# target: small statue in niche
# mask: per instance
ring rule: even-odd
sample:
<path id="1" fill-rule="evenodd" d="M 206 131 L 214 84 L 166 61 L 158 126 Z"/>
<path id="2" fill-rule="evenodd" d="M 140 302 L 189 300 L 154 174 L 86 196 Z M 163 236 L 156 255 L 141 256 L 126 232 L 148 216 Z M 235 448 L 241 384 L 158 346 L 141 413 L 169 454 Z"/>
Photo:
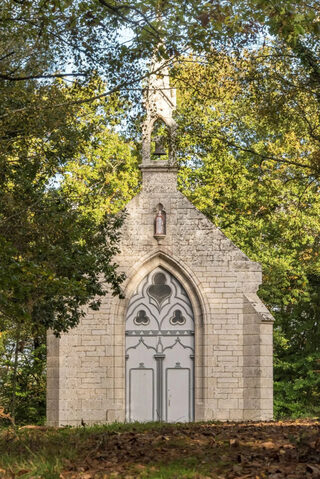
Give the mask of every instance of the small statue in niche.
<path id="1" fill-rule="evenodd" d="M 155 234 L 158 235 L 164 235 L 165 233 L 165 225 L 164 216 L 162 212 L 163 211 L 158 211 L 157 215 L 156 216 L 156 223 Z"/>
<path id="2" fill-rule="evenodd" d="M 166 214 L 161 204 L 159 204 L 157 208 L 157 213 L 155 219 L 155 225 L 154 236 L 155 236 L 157 240 L 164 238 L 166 234 Z"/>

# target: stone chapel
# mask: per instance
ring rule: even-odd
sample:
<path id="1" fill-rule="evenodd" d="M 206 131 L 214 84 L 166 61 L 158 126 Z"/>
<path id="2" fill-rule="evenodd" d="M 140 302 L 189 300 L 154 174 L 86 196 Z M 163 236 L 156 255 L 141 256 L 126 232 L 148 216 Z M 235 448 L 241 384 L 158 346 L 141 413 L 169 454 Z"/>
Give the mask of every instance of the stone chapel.
<path id="1" fill-rule="evenodd" d="M 123 226 L 120 247 L 121 253 L 114 259 L 126 276 L 123 288 L 125 299 L 106 295 L 99 311 L 89 310 L 76 328 L 58 338 L 48 333 L 47 389 L 47 420 L 49 425 L 73 425 L 133 421 L 159 421 L 176 422 L 218 420 L 267 420 L 273 418 L 273 376 L 272 339 L 273 317 L 256 294 L 262 279 L 261 266 L 251 260 L 239 249 L 177 190 L 174 140 L 176 125 L 172 115 L 175 108 L 175 90 L 169 86 L 169 72 L 165 62 L 154 61 L 145 94 L 146 119 L 143 126 L 142 155 L 142 191 L 127 204 L 127 216 Z M 168 155 L 166 160 L 155 160 L 151 152 L 153 127 L 157 121 L 162 121 L 168 131 Z M 163 155 L 157 144 L 155 154 Z"/>

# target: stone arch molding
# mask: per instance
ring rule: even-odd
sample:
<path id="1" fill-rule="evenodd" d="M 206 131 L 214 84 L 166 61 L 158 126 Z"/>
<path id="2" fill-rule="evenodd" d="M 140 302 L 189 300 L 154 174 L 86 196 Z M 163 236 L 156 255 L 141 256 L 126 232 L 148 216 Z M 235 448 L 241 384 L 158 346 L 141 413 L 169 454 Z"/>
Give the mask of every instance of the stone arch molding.
<path id="1" fill-rule="evenodd" d="M 146 256 L 136 263 L 127 274 L 127 278 L 124 290 L 125 299 L 119 299 L 114 303 L 114 307 L 111 315 L 114 319 L 114 338 L 113 343 L 117 349 L 121 351 L 121 357 L 125 359 L 125 321 L 127 310 L 131 297 L 143 279 L 154 270 L 159 267 L 165 270 L 171 274 L 178 280 L 185 290 L 191 303 L 194 315 L 195 332 L 194 343 L 195 350 L 194 367 L 194 416 L 195 420 L 201 420 L 205 393 L 205 378 L 204 371 L 205 361 L 204 354 L 205 332 L 206 317 L 208 309 L 205 299 L 200 290 L 200 283 L 188 268 L 180 261 L 175 260 L 172 256 L 162 251 L 156 251 L 151 254 Z M 123 367 L 114 367 L 114 377 L 115 381 L 120 387 L 125 389 L 125 361 L 120 361 Z M 122 406 L 124 417 L 125 405 L 124 400 Z"/>
<path id="2" fill-rule="evenodd" d="M 169 133 L 171 128 L 172 129 L 175 130 L 177 127 L 176 121 L 172 119 L 160 114 L 156 114 L 150 121 L 150 133 L 151 133 L 155 123 L 159 120 L 163 122 L 169 129 Z"/>
<path id="3" fill-rule="evenodd" d="M 152 135 L 154 128 L 156 122 L 159 121 L 163 122 L 167 129 L 169 144 L 169 149 L 168 153 L 169 157 L 169 163 L 174 166 L 176 155 L 175 148 L 175 144 L 177 125 L 175 121 L 171 118 L 160 114 L 156 114 L 156 115 L 149 119 L 149 121 L 146 121 L 142 129 L 143 133 L 142 156 L 143 160 L 142 164 L 147 165 L 151 163 L 151 147 Z"/>
<path id="4" fill-rule="evenodd" d="M 174 258 L 170 255 L 163 251 L 156 251 L 137 262 L 133 268 L 128 272 L 125 286 L 123 291 L 125 299 L 118 303 L 119 310 L 117 315 L 123 316 L 127 308 L 132 295 L 144 277 L 158 267 L 161 267 L 173 275 L 182 285 L 186 291 L 191 302 L 195 317 L 195 326 L 203 328 L 208 309 L 207 302 L 200 289 L 200 282 L 186 265 L 181 261 Z"/>

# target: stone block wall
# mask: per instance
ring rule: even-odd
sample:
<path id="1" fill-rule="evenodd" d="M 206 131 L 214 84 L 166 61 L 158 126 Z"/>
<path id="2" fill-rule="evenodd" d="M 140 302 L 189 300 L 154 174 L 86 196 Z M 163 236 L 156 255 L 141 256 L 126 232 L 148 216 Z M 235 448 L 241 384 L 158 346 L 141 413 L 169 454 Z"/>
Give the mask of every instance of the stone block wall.
<path id="1" fill-rule="evenodd" d="M 244 346 L 243 350 L 244 360 L 244 417 L 249 420 L 267 420 L 272 418 L 273 414 L 273 347 L 272 340 L 273 318 L 271 314 L 255 294 L 247 294 L 244 298 Z"/>
<path id="2" fill-rule="evenodd" d="M 120 270 L 126 273 L 127 278 L 123 286 L 125 297 L 124 301 L 107 294 L 99 312 L 89 311 L 78 327 L 58 340 L 50 335 L 48 345 L 48 424 L 80 424 L 81 420 L 88 424 L 121 421 L 125 418 L 125 318 L 127 304 L 133 292 L 144 276 L 158 266 L 165 268 L 179 280 L 187 292 L 193 307 L 195 319 L 195 420 L 215 420 L 272 419 L 272 317 L 256 294 L 261 281 L 261 266 L 251 261 L 176 189 L 176 169 L 164 167 L 160 162 L 143 168 L 143 190 L 127 206 L 128 215 L 124 224 L 120 248 L 121 252 L 116 259 Z M 158 203 L 164 206 L 167 222 L 165 239 L 158 243 L 154 236 L 154 221 Z"/>

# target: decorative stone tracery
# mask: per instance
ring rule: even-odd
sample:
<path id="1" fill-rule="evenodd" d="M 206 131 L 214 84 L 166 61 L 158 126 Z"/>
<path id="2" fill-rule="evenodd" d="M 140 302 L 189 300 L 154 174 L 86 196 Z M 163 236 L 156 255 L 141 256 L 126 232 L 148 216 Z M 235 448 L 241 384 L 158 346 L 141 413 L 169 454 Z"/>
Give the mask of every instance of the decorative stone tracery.
<path id="1" fill-rule="evenodd" d="M 194 317 L 192 307 L 187 294 L 180 283 L 167 271 L 162 268 L 158 268 L 144 278 L 131 298 L 127 311 L 126 321 L 126 417 L 128 421 L 142 421 L 163 420 L 172 422 L 179 421 L 191 421 L 194 416 Z M 146 309 L 150 320 L 146 323 L 138 323 L 137 318 Z"/>

